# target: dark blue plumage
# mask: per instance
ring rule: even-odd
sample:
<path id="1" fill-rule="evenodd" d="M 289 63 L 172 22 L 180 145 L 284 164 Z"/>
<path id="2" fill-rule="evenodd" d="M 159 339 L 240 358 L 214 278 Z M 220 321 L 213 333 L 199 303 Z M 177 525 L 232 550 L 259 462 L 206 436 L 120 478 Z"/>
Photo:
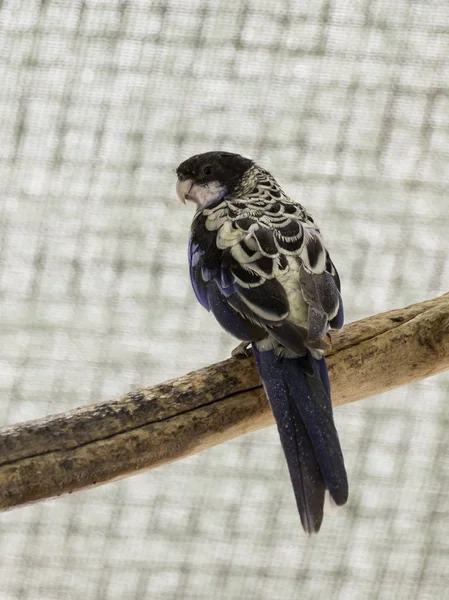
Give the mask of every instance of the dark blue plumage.
<path id="1" fill-rule="evenodd" d="M 339 278 L 314 221 L 304 208 L 288 198 L 269 173 L 248 159 L 227 152 L 211 152 L 190 158 L 178 167 L 177 193 L 182 201 L 191 200 L 198 205 L 192 225 L 188 251 L 190 275 L 196 297 L 203 307 L 212 312 L 222 327 L 238 339 L 252 344 L 257 366 L 275 417 L 289 470 L 303 527 L 307 533 L 317 532 L 321 525 L 326 493 L 333 505 L 344 505 L 348 496 L 348 486 L 343 457 L 333 419 L 328 372 L 323 354 L 329 329 L 341 329 L 344 320 Z"/>

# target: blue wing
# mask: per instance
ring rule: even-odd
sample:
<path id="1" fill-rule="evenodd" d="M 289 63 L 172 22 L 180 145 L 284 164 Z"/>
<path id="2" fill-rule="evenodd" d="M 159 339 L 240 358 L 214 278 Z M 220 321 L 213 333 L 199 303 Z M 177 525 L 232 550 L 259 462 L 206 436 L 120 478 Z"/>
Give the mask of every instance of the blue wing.
<path id="1" fill-rule="evenodd" d="M 208 312 L 210 309 L 207 292 L 207 281 L 203 277 L 202 271 L 199 264 L 204 253 L 200 249 L 198 245 L 190 236 L 188 246 L 188 252 L 189 270 L 191 282 L 193 289 L 198 301 Z"/>
<path id="2" fill-rule="evenodd" d="M 204 251 L 200 249 L 199 245 L 190 238 L 188 246 L 189 268 L 191 283 L 196 296 L 201 305 L 207 310 L 212 312 L 221 326 L 232 335 L 238 339 L 245 341 L 253 341 L 262 339 L 266 334 L 263 329 L 245 318 L 233 309 L 227 297 L 236 294 L 236 289 L 232 282 L 227 269 L 223 267 L 219 270 L 203 266 Z"/>

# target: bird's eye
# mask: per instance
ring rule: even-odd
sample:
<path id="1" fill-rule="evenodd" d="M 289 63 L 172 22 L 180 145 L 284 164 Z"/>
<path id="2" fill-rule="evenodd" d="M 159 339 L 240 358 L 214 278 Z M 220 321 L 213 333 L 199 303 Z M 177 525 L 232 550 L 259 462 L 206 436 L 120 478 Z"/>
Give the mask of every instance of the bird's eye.
<path id="1" fill-rule="evenodd" d="M 213 169 L 212 165 L 208 164 L 207 164 L 202 167 L 202 174 L 206 176 L 211 175 L 213 171 Z"/>

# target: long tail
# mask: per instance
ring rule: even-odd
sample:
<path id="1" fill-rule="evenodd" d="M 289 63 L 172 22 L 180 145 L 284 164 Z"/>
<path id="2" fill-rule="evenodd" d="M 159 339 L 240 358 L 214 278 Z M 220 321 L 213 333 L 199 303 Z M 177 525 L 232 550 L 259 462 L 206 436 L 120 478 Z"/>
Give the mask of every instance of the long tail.
<path id="1" fill-rule="evenodd" d="M 277 357 L 273 351 L 259 351 L 253 343 L 253 348 L 257 364 L 278 428 L 281 441 L 287 462 L 303 527 L 308 534 L 319 531 L 323 517 L 323 509 L 326 489 L 336 505 L 344 505 L 348 497 L 348 484 L 344 461 L 333 417 L 328 374 L 325 359 L 314 359 L 308 350 L 306 357 L 296 358 Z"/>

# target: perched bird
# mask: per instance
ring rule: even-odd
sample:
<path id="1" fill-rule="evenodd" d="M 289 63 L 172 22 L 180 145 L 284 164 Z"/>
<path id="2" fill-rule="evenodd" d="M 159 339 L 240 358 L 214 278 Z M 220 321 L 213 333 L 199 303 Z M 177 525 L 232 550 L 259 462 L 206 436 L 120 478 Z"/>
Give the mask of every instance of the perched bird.
<path id="1" fill-rule="evenodd" d="M 328 372 L 323 354 L 329 329 L 341 329 L 343 325 L 343 308 L 338 274 L 324 245 L 321 233 L 304 207 L 288 198 L 271 174 L 250 160 L 234 153 L 216 151 L 193 156 L 180 164 L 177 170 L 177 195 L 182 202 L 189 200 L 197 205 L 191 228 L 188 253 L 191 282 L 198 301 L 212 313 L 223 328 L 242 342 L 241 347 L 252 346 L 259 372 L 275 418 L 290 474 L 303 528 L 308 533 L 318 532 L 322 523 L 325 500 L 332 506 L 345 504 L 348 496 L 348 485 L 343 456 L 333 418 Z"/>

